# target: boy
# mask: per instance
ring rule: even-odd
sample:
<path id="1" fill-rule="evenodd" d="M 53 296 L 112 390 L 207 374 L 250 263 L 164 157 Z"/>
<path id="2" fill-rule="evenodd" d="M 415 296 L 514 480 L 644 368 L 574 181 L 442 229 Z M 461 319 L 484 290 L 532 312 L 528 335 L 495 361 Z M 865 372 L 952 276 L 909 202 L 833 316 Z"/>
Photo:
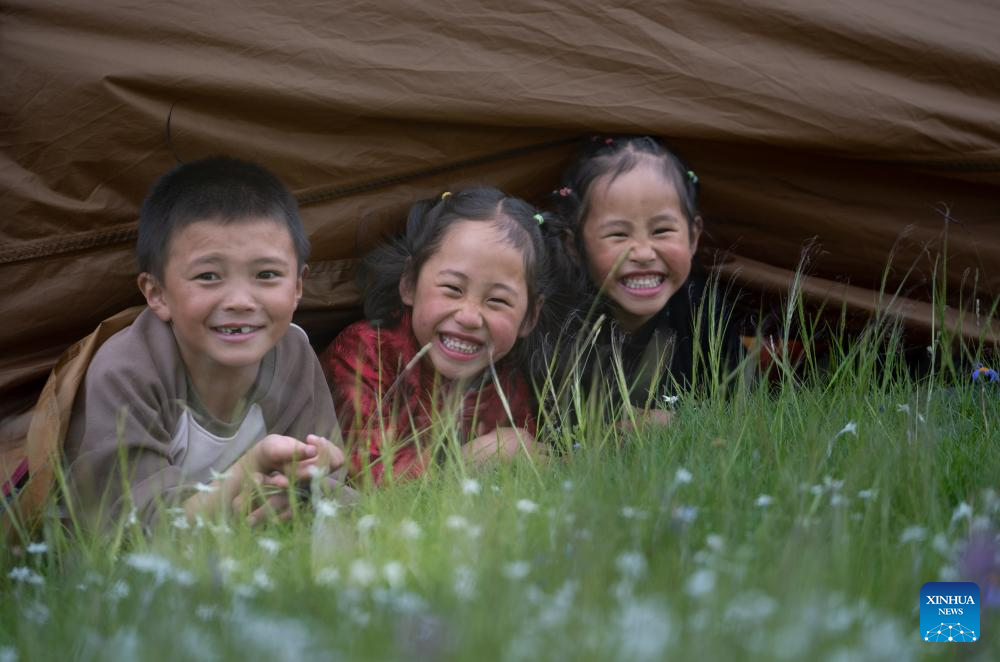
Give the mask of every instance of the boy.
<path id="1" fill-rule="evenodd" d="M 326 438 L 340 439 L 332 400 L 319 364 L 302 329 L 290 323 L 302 292 L 309 246 L 294 198 L 275 176 L 256 164 L 216 156 L 179 166 L 156 181 L 141 208 L 137 244 L 138 284 L 149 305 L 128 328 L 111 337 L 96 353 L 74 406 L 65 443 L 74 503 L 89 517 L 122 514 L 131 504 L 148 524 L 161 504 L 182 507 L 189 518 L 243 508 L 253 523 L 273 512 L 288 515 L 287 485 L 312 473 L 338 470 L 343 465 L 343 452 Z M 266 500 L 253 497 L 270 491 Z"/>

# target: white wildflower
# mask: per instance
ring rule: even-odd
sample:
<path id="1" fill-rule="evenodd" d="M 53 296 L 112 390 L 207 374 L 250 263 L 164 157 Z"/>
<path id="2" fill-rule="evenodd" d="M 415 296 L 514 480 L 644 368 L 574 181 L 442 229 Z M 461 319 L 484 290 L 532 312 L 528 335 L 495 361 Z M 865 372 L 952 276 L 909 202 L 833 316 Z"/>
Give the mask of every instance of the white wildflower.
<path id="1" fill-rule="evenodd" d="M 408 518 L 401 521 L 399 527 L 399 535 L 406 540 L 418 540 L 422 534 L 422 530 L 418 523 L 411 519 Z"/>
<path id="2" fill-rule="evenodd" d="M 329 473 L 329 469 L 325 467 L 316 464 L 312 464 L 307 467 L 306 471 L 308 476 L 312 479 L 317 479 L 325 476 Z"/>
<path id="3" fill-rule="evenodd" d="M 947 565 L 941 567 L 939 571 L 939 580 L 943 582 L 954 582 L 959 580 L 959 575 L 958 570 L 953 566 Z"/>
<path id="4" fill-rule="evenodd" d="M 360 586 L 367 586 L 373 583 L 377 577 L 376 569 L 372 563 L 364 559 L 356 559 L 351 563 L 349 571 L 349 577 L 352 582 Z"/>
<path id="5" fill-rule="evenodd" d="M 957 520 L 964 519 L 971 520 L 973 516 L 973 509 L 968 503 L 963 501 L 957 506 L 952 515 L 951 522 L 953 525 Z"/>
<path id="6" fill-rule="evenodd" d="M 831 495 L 830 500 L 830 506 L 836 507 L 844 505 L 848 501 L 842 494 L 836 493 Z"/>
<path id="7" fill-rule="evenodd" d="M 568 492 L 572 490 L 574 486 L 574 484 L 572 480 L 567 479 L 562 482 L 562 489 Z"/>
<path id="8" fill-rule="evenodd" d="M 126 556 L 124 560 L 126 564 L 138 571 L 153 575 L 158 584 L 175 574 L 175 569 L 169 560 L 153 554 L 133 553 Z"/>
<path id="9" fill-rule="evenodd" d="M 130 590 L 128 584 L 121 580 L 117 580 L 108 590 L 108 598 L 112 601 L 117 601 L 126 597 L 130 594 Z"/>
<path id="10" fill-rule="evenodd" d="M 6 646 L 4 647 L 0 647 L 0 662 L 18 662 L 18 655 L 16 649 L 12 647 Z"/>
<path id="11" fill-rule="evenodd" d="M 226 522 L 219 522 L 218 524 L 210 525 L 209 529 L 214 535 L 221 536 L 229 536 L 232 532 L 232 530 Z"/>
<path id="12" fill-rule="evenodd" d="M 265 537 L 258 538 L 258 545 L 266 552 L 272 555 L 277 554 L 281 547 L 281 543 L 273 538 Z"/>
<path id="13" fill-rule="evenodd" d="M 398 561 L 388 561 L 383 567 L 383 575 L 391 588 L 399 588 L 404 584 L 406 575 L 406 570 L 402 563 Z"/>
<path id="14" fill-rule="evenodd" d="M 774 500 L 772 496 L 765 494 L 760 494 L 755 501 L 755 505 L 759 507 L 767 507 L 771 505 Z"/>
<path id="15" fill-rule="evenodd" d="M 849 421 L 835 436 L 835 438 L 847 434 L 857 434 L 857 424 L 853 421 Z"/>
<path id="16" fill-rule="evenodd" d="M 678 396 L 663 395 L 663 400 L 666 404 L 670 405 L 674 405 L 679 401 L 680 397 Z"/>
<path id="17" fill-rule="evenodd" d="M 716 580 L 716 573 L 712 570 L 703 568 L 694 572 L 685 584 L 685 592 L 692 597 L 701 597 L 711 592 L 715 588 Z"/>
<path id="18" fill-rule="evenodd" d="M 859 491 L 857 495 L 859 499 L 865 500 L 869 500 L 873 499 L 877 497 L 877 490 L 873 489 L 864 489 Z"/>
<path id="19" fill-rule="evenodd" d="M 814 496 L 821 496 L 824 491 L 824 487 L 820 484 L 815 484 L 809 487 L 809 492 Z"/>
<path id="20" fill-rule="evenodd" d="M 748 623 L 758 623 L 767 619 L 777 611 L 778 605 L 777 601 L 765 593 L 758 591 L 750 591 L 736 596 L 724 611 L 724 622 L 729 623 L 737 622 Z"/>
<path id="21" fill-rule="evenodd" d="M 40 602 L 32 602 L 20 608 L 20 614 L 27 620 L 39 625 L 43 625 L 49 620 L 50 612 L 48 607 Z"/>
<path id="22" fill-rule="evenodd" d="M 531 567 L 530 563 L 527 561 L 520 560 L 508 563 L 503 566 L 502 573 L 505 577 L 513 581 L 518 581 L 524 579 L 530 573 Z"/>
<path id="23" fill-rule="evenodd" d="M 137 509 L 133 507 L 130 510 L 126 520 L 126 526 L 136 526 L 138 523 Z"/>
<path id="24" fill-rule="evenodd" d="M 366 514 L 358 519 L 356 526 L 359 532 L 366 533 L 375 527 L 378 523 L 378 518 L 372 514 Z"/>
<path id="25" fill-rule="evenodd" d="M 833 479 L 833 478 L 829 476 L 825 476 L 823 480 L 824 487 L 828 490 L 834 492 L 838 491 L 842 488 L 844 484 L 844 480 Z"/>
<path id="26" fill-rule="evenodd" d="M 491 486 L 491 490 L 495 493 L 499 493 L 502 489 L 496 484 L 492 484 Z"/>
<path id="27" fill-rule="evenodd" d="M 445 524 L 447 528 L 458 531 L 461 530 L 465 530 L 469 528 L 469 523 L 467 519 L 460 515 L 451 515 L 446 518 Z"/>
<path id="28" fill-rule="evenodd" d="M 668 650 L 675 629 L 671 615 L 663 604 L 651 599 L 625 602 L 616 618 L 616 623 L 619 636 L 617 656 L 621 659 L 642 661 L 657 661 L 669 658 Z"/>
<path id="29" fill-rule="evenodd" d="M 909 414 L 910 412 L 910 408 L 908 404 L 897 404 L 897 412 L 899 412 Z"/>
<path id="30" fill-rule="evenodd" d="M 212 482 L 221 482 L 226 480 L 229 476 L 229 470 L 221 472 L 217 471 L 214 469 L 210 469 L 210 477 Z"/>
<path id="31" fill-rule="evenodd" d="M 25 566 L 17 566 L 10 570 L 8 576 L 12 581 L 35 585 L 40 585 L 44 584 L 44 578 L 29 567 Z"/>
<path id="32" fill-rule="evenodd" d="M 201 482 L 194 484 L 194 488 L 197 492 L 208 493 L 213 493 L 218 490 L 218 486 L 208 483 L 202 483 Z"/>
<path id="33" fill-rule="evenodd" d="M 239 568 L 239 564 L 236 559 L 229 557 L 224 557 L 217 563 L 218 570 L 224 575 L 229 575 L 235 572 Z"/>
<path id="34" fill-rule="evenodd" d="M 195 614 L 200 620 L 207 621 L 211 619 L 216 615 L 217 611 L 216 607 L 209 605 L 201 604 L 196 607 Z"/>
<path id="35" fill-rule="evenodd" d="M 638 551 L 620 553 L 615 561 L 616 568 L 623 576 L 633 580 L 637 580 L 642 577 L 645 573 L 647 565 L 644 555 Z"/>
<path id="36" fill-rule="evenodd" d="M 528 499 L 521 499 L 516 502 L 516 507 L 520 512 L 529 514 L 537 512 L 539 508 L 538 504 Z"/>
<path id="37" fill-rule="evenodd" d="M 944 534 L 939 532 L 934 537 L 932 541 L 932 548 L 942 556 L 949 556 L 951 552 L 951 546 L 947 538 Z"/>
<path id="38" fill-rule="evenodd" d="M 338 513 L 340 505 L 336 501 L 328 499 L 317 499 L 314 506 L 316 517 L 319 519 L 325 519 L 334 518 Z"/>
<path id="39" fill-rule="evenodd" d="M 48 547 L 46 543 L 42 542 L 37 542 L 35 543 L 31 543 L 26 547 L 26 551 L 28 554 L 39 555 L 44 554 L 48 551 Z"/>
<path id="40" fill-rule="evenodd" d="M 712 550 L 716 552 L 722 552 L 725 546 L 725 542 L 723 536 L 716 534 L 710 534 L 706 536 L 706 545 Z"/>
<path id="41" fill-rule="evenodd" d="M 698 513 L 698 507 L 687 505 L 678 505 L 673 510 L 673 519 L 682 524 L 688 524 L 692 523 L 696 520 Z"/>
<path id="42" fill-rule="evenodd" d="M 678 485 L 691 483 L 693 479 L 693 475 L 685 468 L 681 467 L 676 470 L 674 478 L 674 483 Z"/>
<path id="43" fill-rule="evenodd" d="M 455 567 L 455 574 L 453 586 L 455 594 L 462 600 L 470 600 L 475 596 L 476 582 L 476 578 L 473 571 L 470 567 L 463 565 Z"/>
<path id="44" fill-rule="evenodd" d="M 644 519 L 649 515 L 643 510 L 628 506 L 624 506 L 621 511 L 621 514 L 624 519 Z"/>
<path id="45" fill-rule="evenodd" d="M 263 590 L 270 590 L 275 585 L 267 573 L 262 567 L 255 570 L 252 580 L 253 585 Z"/>
<path id="46" fill-rule="evenodd" d="M 900 543 L 904 544 L 912 542 L 919 542 L 925 540 L 927 535 L 927 531 L 926 528 L 919 526 L 909 526 L 901 533 Z"/>
<path id="47" fill-rule="evenodd" d="M 481 493 L 482 487 L 478 480 L 467 478 L 462 481 L 461 489 L 463 494 L 468 495 L 477 495 Z"/>
<path id="48" fill-rule="evenodd" d="M 186 530 L 190 529 L 190 524 L 187 517 L 184 515 L 178 515 L 171 521 L 171 525 L 175 528 L 179 530 Z"/>
<path id="49" fill-rule="evenodd" d="M 334 567 L 325 567 L 316 574 L 315 579 L 316 583 L 323 586 L 334 586 L 339 583 L 340 577 L 340 572 L 338 568 Z"/>

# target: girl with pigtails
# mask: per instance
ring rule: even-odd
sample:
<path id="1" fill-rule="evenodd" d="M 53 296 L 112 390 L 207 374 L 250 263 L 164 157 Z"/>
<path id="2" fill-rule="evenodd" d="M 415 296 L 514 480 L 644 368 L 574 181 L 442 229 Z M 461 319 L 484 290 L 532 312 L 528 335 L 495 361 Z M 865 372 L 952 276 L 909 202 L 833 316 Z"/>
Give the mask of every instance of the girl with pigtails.
<path id="1" fill-rule="evenodd" d="M 420 476 L 443 452 L 442 438 L 457 437 L 463 457 L 476 463 L 535 452 L 535 401 L 524 370 L 541 340 L 536 331 L 548 281 L 548 254 L 540 227 L 546 219 L 527 203 L 491 188 L 474 188 L 418 202 L 411 207 L 404 235 L 381 246 L 364 259 L 359 275 L 366 319 L 345 329 L 321 356 L 349 451 L 349 474 L 356 480 L 369 475 L 374 482 Z"/>
<path id="2" fill-rule="evenodd" d="M 697 264 L 695 254 L 704 228 L 698 209 L 699 179 L 693 170 L 658 139 L 648 136 L 614 136 L 588 139 L 551 196 L 555 213 L 553 224 L 564 237 L 561 247 L 568 264 L 560 269 L 559 292 L 572 292 L 578 302 L 572 343 L 563 342 L 561 365 L 586 365 L 585 387 L 601 389 L 612 401 L 627 398 L 646 419 L 665 421 L 666 415 L 654 404 L 684 388 L 706 390 L 723 385 L 739 363 L 741 345 L 730 307 Z"/>

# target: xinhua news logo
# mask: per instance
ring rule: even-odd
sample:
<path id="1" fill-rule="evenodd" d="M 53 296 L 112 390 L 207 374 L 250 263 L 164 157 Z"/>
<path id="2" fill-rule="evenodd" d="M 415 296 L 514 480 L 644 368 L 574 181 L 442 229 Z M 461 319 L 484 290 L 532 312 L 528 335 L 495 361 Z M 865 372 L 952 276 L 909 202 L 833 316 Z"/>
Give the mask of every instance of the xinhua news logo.
<path id="1" fill-rule="evenodd" d="M 927 582 L 921 588 L 920 626 L 921 638 L 927 642 L 976 642 L 980 637 L 980 588 L 975 582 Z"/>

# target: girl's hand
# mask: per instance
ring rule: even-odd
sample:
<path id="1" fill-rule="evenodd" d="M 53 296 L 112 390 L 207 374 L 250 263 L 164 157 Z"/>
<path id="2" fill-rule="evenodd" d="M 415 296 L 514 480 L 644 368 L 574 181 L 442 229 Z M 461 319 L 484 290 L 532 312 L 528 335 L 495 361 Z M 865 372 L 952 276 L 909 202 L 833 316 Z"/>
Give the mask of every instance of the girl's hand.
<path id="1" fill-rule="evenodd" d="M 672 417 L 670 412 L 660 409 L 635 409 L 635 420 L 628 418 L 619 422 L 619 429 L 626 432 L 644 428 L 648 426 L 666 426 L 671 423 Z"/>
<path id="2" fill-rule="evenodd" d="M 477 464 L 482 464 L 492 460 L 510 460 L 523 450 L 532 456 L 544 455 L 544 448 L 536 442 L 530 432 L 523 428 L 503 427 L 498 427 L 491 431 L 486 431 L 485 425 L 481 424 L 476 430 L 480 435 L 462 447 L 463 458 Z"/>

